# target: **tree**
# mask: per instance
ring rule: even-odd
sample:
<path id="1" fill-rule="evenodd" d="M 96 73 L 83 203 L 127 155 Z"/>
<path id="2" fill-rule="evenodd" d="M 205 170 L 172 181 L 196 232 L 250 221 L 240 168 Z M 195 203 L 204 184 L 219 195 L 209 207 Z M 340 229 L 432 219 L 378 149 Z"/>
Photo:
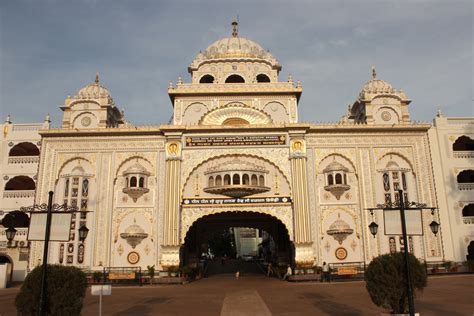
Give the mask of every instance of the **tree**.
<path id="1" fill-rule="evenodd" d="M 408 307 L 406 277 L 404 257 L 404 253 L 398 252 L 393 254 L 387 254 L 379 256 L 373 259 L 366 270 L 365 275 L 366 287 L 373 302 L 378 306 L 388 309 L 395 313 L 403 313 L 407 312 Z M 421 262 L 413 255 L 409 254 L 410 277 L 414 295 L 416 290 L 422 291 L 427 284 L 427 278 L 426 271 Z"/>
<path id="2" fill-rule="evenodd" d="M 47 265 L 47 291 L 46 314 L 55 315 L 80 315 L 87 286 L 87 279 L 85 273 L 76 267 L 69 267 L 58 265 Z M 15 304 L 19 315 L 34 315 L 38 314 L 41 288 L 42 266 L 38 266 L 27 275 L 15 300 Z"/>

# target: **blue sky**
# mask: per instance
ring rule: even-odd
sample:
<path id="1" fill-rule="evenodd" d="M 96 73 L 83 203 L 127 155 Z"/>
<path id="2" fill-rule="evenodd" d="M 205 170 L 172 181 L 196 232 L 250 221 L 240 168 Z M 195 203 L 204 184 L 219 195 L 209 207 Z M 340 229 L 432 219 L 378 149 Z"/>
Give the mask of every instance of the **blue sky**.
<path id="1" fill-rule="evenodd" d="M 197 53 L 219 38 L 230 36 L 232 17 L 239 15 L 239 35 L 255 41 L 270 51 L 283 64 L 280 81 L 286 81 L 288 74 L 303 82 L 303 94 L 299 104 L 300 121 L 337 121 L 345 114 L 349 103 L 353 103 L 365 82 L 371 78 L 371 66 L 376 65 L 378 77 L 405 91 L 411 100 L 410 111 L 414 120 L 431 121 L 439 107 L 448 116 L 474 116 L 473 95 L 473 5 L 471 1 L 301 1 L 192 1 L 96 0 L 70 1 L 48 0 L 2 0 L 0 5 L 0 113 L 3 118 L 10 113 L 14 123 L 42 121 L 47 113 L 51 114 L 54 126 L 60 126 L 62 113 L 59 107 L 68 95 L 74 95 L 80 88 L 93 81 L 96 72 L 100 71 L 101 83 L 109 89 L 117 106 L 125 108 L 126 119 L 135 125 L 156 125 L 167 122 L 173 111 L 167 93 L 168 81 L 176 82 L 179 75 L 189 83 L 187 68 Z"/>

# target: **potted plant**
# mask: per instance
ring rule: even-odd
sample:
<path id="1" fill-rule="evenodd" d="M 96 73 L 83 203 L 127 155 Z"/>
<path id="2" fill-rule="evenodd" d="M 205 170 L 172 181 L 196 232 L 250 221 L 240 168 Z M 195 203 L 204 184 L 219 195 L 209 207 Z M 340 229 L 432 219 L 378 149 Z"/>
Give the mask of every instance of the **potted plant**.
<path id="1" fill-rule="evenodd" d="M 101 280 L 103 275 L 102 272 L 98 271 L 94 271 L 93 274 L 93 279 L 94 283 L 100 283 Z"/>
<path id="2" fill-rule="evenodd" d="M 151 266 L 147 266 L 148 273 L 149 279 L 150 284 L 154 283 L 153 282 L 154 277 L 155 273 L 155 265 Z"/>
<path id="3" fill-rule="evenodd" d="M 453 262 L 451 261 L 446 261 L 442 263 L 444 264 L 443 265 L 446 271 L 446 272 L 450 272 L 451 270 L 451 266 L 452 268 Z"/>
<path id="4" fill-rule="evenodd" d="M 179 271 L 179 267 L 175 266 L 169 266 L 168 271 L 168 275 L 172 277 L 176 277 L 177 276 Z"/>
<path id="5" fill-rule="evenodd" d="M 407 313 L 408 306 L 404 254 L 399 252 L 398 253 L 382 255 L 373 259 L 367 268 L 365 274 L 366 287 L 374 304 L 384 308 L 390 310 L 392 314 L 402 314 Z M 416 290 L 422 291 L 427 284 L 427 279 L 426 270 L 417 258 L 409 253 L 409 262 L 411 283 L 414 295 Z"/>

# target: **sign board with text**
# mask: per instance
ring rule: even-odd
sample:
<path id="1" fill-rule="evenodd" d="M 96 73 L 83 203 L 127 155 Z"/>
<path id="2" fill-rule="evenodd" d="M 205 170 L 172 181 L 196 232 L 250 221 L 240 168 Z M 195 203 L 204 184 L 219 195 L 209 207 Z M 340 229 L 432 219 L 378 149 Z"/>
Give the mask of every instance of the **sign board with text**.
<path id="1" fill-rule="evenodd" d="M 230 146 L 265 146 L 286 145 L 286 136 L 282 134 L 280 135 L 248 135 L 216 136 L 188 136 L 185 143 L 187 147 Z"/>
<path id="2" fill-rule="evenodd" d="M 201 198 L 187 199 L 183 199 L 183 206 L 196 205 L 219 205 L 240 204 L 264 204 L 287 203 L 291 202 L 291 197 L 270 197 L 252 198 L 248 198 L 242 197 L 244 198 Z"/>

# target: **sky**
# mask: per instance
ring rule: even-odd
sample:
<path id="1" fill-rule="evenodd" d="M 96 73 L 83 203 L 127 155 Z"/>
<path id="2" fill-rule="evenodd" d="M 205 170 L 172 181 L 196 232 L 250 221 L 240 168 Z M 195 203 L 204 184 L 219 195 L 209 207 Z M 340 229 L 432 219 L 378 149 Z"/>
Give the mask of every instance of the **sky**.
<path id="1" fill-rule="evenodd" d="M 62 117 L 60 107 L 68 95 L 75 95 L 80 88 L 94 81 L 95 74 L 99 71 L 101 83 L 108 88 L 117 106 L 125 109 L 126 119 L 134 125 L 157 125 L 170 121 L 173 107 L 167 94 L 168 83 L 181 76 L 185 82 L 191 81 L 186 69 L 198 52 L 220 38 L 231 36 L 231 22 L 234 17 L 239 17 L 239 36 L 255 41 L 274 55 L 283 67 L 279 81 L 286 81 L 289 74 L 303 83 L 303 93 L 299 103 L 300 122 L 337 122 L 347 111 L 347 106 L 355 101 L 362 87 L 371 77 L 371 67 L 375 65 L 378 78 L 386 81 L 397 89 L 403 89 L 412 102 L 409 106 L 412 120 L 428 122 L 434 118 L 439 108 L 445 116 L 474 116 L 473 93 L 473 2 L 461 0 L 430 1 L 410 0 L 307 1 L 205 0 L 200 1 L 90 0 L 63 1 L 57 0 L 1 0 L 0 5 L 0 114 L 3 120 L 9 113 L 14 123 L 40 122 L 50 112 L 53 126 L 59 127 Z"/>

